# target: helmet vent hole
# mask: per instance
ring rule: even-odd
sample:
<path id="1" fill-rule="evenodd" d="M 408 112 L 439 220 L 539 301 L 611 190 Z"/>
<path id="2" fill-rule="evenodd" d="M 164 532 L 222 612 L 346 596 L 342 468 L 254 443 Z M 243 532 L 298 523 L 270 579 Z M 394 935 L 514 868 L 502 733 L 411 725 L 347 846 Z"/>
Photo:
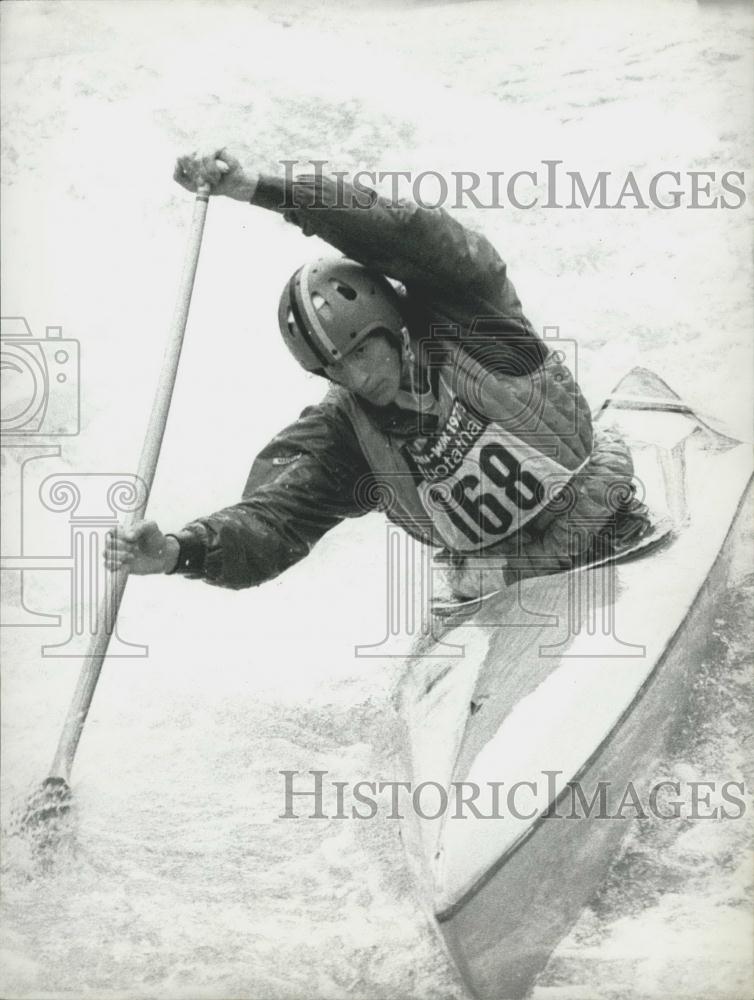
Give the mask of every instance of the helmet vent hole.
<path id="1" fill-rule="evenodd" d="M 320 293 L 314 292 L 311 296 L 311 300 L 314 307 L 318 312 L 326 305 L 326 301 Z"/>
<path id="2" fill-rule="evenodd" d="M 356 299 L 358 293 L 351 286 L 341 281 L 333 279 L 331 283 L 339 294 L 348 301 L 352 301 Z"/>

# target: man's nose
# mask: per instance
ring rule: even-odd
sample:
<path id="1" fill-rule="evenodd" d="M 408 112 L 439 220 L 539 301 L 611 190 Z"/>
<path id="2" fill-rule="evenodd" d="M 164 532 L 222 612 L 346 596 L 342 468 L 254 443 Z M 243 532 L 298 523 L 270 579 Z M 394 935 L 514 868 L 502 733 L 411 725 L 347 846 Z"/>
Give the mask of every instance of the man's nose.
<path id="1" fill-rule="evenodd" d="M 344 362 L 343 382 L 348 389 L 352 391 L 357 392 L 366 385 L 369 376 L 367 371 L 359 366 L 354 365 L 350 365 Z"/>

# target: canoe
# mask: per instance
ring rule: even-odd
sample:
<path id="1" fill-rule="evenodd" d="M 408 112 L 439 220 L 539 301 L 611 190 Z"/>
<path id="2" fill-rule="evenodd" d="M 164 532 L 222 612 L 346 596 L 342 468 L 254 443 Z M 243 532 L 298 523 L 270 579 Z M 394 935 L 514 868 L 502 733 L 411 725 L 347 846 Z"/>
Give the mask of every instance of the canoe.
<path id="1" fill-rule="evenodd" d="M 414 789 L 422 785 L 423 799 L 403 823 L 402 835 L 421 896 L 470 994 L 483 1000 L 508 1000 L 525 996 L 555 947 L 602 884 L 630 820 L 652 806 L 653 766 L 674 723 L 683 712 L 690 674 L 707 637 L 716 599 L 725 586 L 730 559 L 745 527 L 744 505 L 751 496 L 751 450 L 691 410 L 657 375 L 636 368 L 621 381 L 595 417 L 599 424 L 618 426 L 632 448 L 639 489 L 658 516 L 672 519 L 673 530 L 661 543 L 630 559 L 520 582 L 484 601 L 470 618 L 441 637 L 447 643 L 464 645 L 463 658 L 433 658 L 431 645 L 416 646 L 397 692 L 403 762 Z M 661 792 L 655 791 L 654 808 L 662 809 Z"/>

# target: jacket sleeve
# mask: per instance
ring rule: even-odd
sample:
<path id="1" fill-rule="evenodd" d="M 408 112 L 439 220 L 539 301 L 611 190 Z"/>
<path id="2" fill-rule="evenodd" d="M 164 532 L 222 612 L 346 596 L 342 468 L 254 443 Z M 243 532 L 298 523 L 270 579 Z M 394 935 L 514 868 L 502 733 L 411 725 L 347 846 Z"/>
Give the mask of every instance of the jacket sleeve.
<path id="1" fill-rule="evenodd" d="M 348 417 L 336 408 L 323 403 L 305 410 L 297 421 L 275 437 L 255 459 L 240 502 L 194 521 L 174 536 L 179 540 L 179 556 L 174 572 L 221 586 L 234 589 L 256 586 L 276 576 L 305 556 L 324 534 L 347 517 L 359 516 L 370 510 L 369 470 Z"/>
<path id="2" fill-rule="evenodd" d="M 307 235 L 318 235 L 347 256 L 402 282 L 409 294 L 403 305 L 410 327 L 416 331 L 449 329 L 462 339 L 466 351 L 483 363 L 516 375 L 537 368 L 549 352 L 525 316 L 504 262 L 486 237 L 467 228 L 441 208 L 428 209 L 407 201 L 391 202 L 366 189 L 319 174 L 293 178 L 261 177 L 251 203 L 281 212 Z M 440 339 L 445 335 L 433 333 L 429 336 Z"/>
<path id="3" fill-rule="evenodd" d="M 305 235 L 317 235 L 349 257 L 416 288 L 446 292 L 450 289 L 487 298 L 491 291 L 500 289 L 506 283 L 506 267 L 487 238 L 465 227 L 443 209 L 422 207 L 406 200 L 389 201 L 364 186 L 355 187 L 339 178 L 337 182 L 326 175 L 318 174 L 292 178 L 260 177 L 252 203 L 284 214 L 287 219 L 300 227 Z"/>

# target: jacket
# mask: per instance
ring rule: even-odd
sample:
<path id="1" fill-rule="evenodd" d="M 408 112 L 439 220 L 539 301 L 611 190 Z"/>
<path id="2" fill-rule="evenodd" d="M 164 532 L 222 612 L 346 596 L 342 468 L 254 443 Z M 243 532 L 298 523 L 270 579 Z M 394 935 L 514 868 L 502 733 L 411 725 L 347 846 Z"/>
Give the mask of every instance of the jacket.
<path id="1" fill-rule="evenodd" d="M 468 364 L 524 398 L 543 378 L 555 400 L 535 427 L 530 418 L 524 437 L 544 431 L 549 440 L 565 441 L 568 459 L 561 462 L 565 475 L 582 467 L 591 452 L 592 432 L 588 407 L 567 369 L 549 352 L 524 315 L 504 263 L 486 237 L 472 231 L 441 209 L 427 209 L 404 201 L 393 202 L 321 176 L 293 179 L 261 178 L 251 204 L 281 212 L 306 235 L 317 235 L 346 255 L 400 283 L 406 320 L 417 355 L 419 375 L 437 395 L 443 373 Z M 180 550 L 175 572 L 230 588 L 252 587 L 274 577 L 305 556 L 326 532 L 344 519 L 380 509 L 421 539 L 455 549 L 454 539 L 435 534 L 430 517 L 423 521 L 401 503 L 389 503 L 370 442 L 385 440 L 405 451 L 421 439 L 428 449 L 447 428 L 423 414 L 418 427 L 417 415 L 395 405 L 379 409 L 334 386 L 318 405 L 305 409 L 297 421 L 276 435 L 254 460 L 240 502 L 192 522 L 177 534 Z M 447 352 L 446 365 L 427 362 L 426 353 L 436 359 L 438 347 Z M 458 520 L 448 509 L 440 517 Z M 539 496 L 539 510 L 547 499 Z"/>

